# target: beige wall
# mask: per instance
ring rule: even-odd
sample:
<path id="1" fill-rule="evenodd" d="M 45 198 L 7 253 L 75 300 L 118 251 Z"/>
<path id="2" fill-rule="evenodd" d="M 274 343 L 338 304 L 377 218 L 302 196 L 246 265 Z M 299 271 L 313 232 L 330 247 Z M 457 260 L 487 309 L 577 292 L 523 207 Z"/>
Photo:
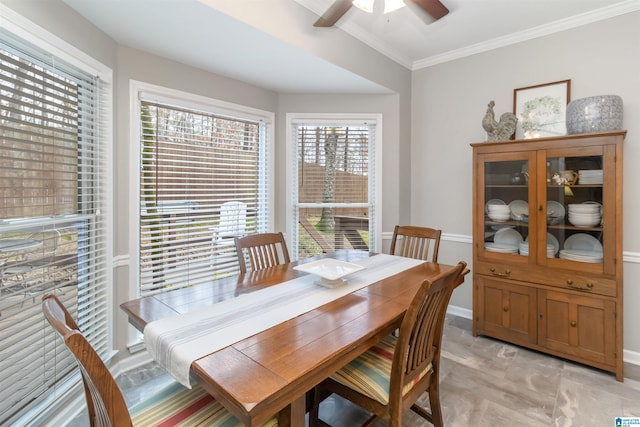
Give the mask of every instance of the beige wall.
<path id="1" fill-rule="evenodd" d="M 463 242 L 445 241 L 440 251 L 442 261 L 454 262 L 458 259 L 471 259 L 472 207 L 472 150 L 468 144 L 487 140 L 480 123 L 490 100 L 495 100 L 496 116 L 513 108 L 513 89 L 571 78 L 571 99 L 604 94 L 617 94 L 623 97 L 625 112 L 624 126 L 628 131 L 624 149 L 624 294 L 624 338 L 625 358 L 635 356 L 640 364 L 640 311 L 635 307 L 640 300 L 640 224 L 640 195 L 635 184 L 640 181 L 640 169 L 635 165 L 640 159 L 640 13 L 636 12 L 611 19 L 416 71 L 413 75 L 412 166 L 411 220 L 417 224 L 428 224 L 442 228 L 444 232 L 463 237 Z M 471 279 L 454 294 L 452 304 L 471 310 Z"/>

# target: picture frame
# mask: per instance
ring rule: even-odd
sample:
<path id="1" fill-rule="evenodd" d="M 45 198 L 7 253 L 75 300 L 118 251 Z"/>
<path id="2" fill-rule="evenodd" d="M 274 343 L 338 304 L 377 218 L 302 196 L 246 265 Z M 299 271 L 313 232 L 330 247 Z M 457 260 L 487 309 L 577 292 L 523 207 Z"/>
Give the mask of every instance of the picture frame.
<path id="1" fill-rule="evenodd" d="M 515 139 L 527 139 L 545 137 L 553 137 L 567 134 L 566 125 L 566 107 L 570 100 L 570 79 L 514 89 L 514 113 L 518 119 L 515 135 Z"/>

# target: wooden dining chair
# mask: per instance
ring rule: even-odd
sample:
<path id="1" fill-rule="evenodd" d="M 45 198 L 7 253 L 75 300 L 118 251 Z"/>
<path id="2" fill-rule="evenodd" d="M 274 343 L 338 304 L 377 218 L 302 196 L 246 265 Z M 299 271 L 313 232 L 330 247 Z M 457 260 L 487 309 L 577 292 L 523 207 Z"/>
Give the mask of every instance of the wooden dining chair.
<path id="1" fill-rule="evenodd" d="M 79 366 L 83 381 L 90 426 L 133 426 L 184 425 L 230 426 L 239 427 L 243 425 L 217 401 L 196 383 L 191 390 L 186 388 L 177 382 L 174 382 L 130 408 L 126 405 L 125 400 L 114 378 L 100 357 L 82 334 L 70 313 L 57 297 L 51 294 L 43 297 L 43 308 L 44 316 L 60 336 L 75 358 Z M 278 425 L 277 418 L 273 417 L 262 426 L 271 427 Z"/>
<path id="2" fill-rule="evenodd" d="M 395 255 L 428 261 L 437 262 L 441 234 L 441 230 L 426 227 L 412 226 L 404 226 L 396 225 L 394 231 L 390 248 L 390 254 Z"/>
<path id="3" fill-rule="evenodd" d="M 290 262 L 288 251 L 284 237 L 282 233 L 267 233 L 255 234 L 242 237 L 237 237 L 235 241 L 239 265 L 241 273 L 247 273 L 247 268 L 246 259 L 249 259 L 251 270 L 255 271 L 281 264 Z"/>
<path id="4" fill-rule="evenodd" d="M 373 414 L 363 426 L 371 426 L 379 419 L 386 419 L 391 427 L 401 427 L 404 412 L 409 408 L 438 427 L 443 425 L 442 414 L 439 397 L 439 377 L 442 334 L 447 306 L 453 290 L 463 281 L 463 277 L 469 272 L 463 260 L 454 268 L 442 273 L 432 280 L 425 280 L 414 297 L 402 321 L 398 337 L 390 334 L 366 352 L 358 357 L 315 388 L 310 418 L 313 426 L 329 426 L 318 417 L 320 396 L 326 396 L 333 392 L 353 402 Z M 428 392 L 431 411 L 426 410 L 415 403 L 424 392 Z"/>

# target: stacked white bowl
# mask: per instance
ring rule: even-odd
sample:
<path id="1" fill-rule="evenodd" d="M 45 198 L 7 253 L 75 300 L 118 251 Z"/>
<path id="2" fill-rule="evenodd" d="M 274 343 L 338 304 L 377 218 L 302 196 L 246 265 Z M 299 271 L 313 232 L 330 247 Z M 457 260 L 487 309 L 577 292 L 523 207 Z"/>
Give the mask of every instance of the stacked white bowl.
<path id="1" fill-rule="evenodd" d="M 498 222 L 504 222 L 510 219 L 511 215 L 511 208 L 507 205 L 499 205 L 497 204 L 495 205 L 492 204 L 487 206 L 488 215 L 491 220 Z"/>
<path id="2" fill-rule="evenodd" d="M 577 227 L 590 227 L 598 225 L 602 221 L 601 210 L 601 205 L 596 203 L 584 203 L 580 204 L 568 204 L 568 219 L 571 224 Z"/>

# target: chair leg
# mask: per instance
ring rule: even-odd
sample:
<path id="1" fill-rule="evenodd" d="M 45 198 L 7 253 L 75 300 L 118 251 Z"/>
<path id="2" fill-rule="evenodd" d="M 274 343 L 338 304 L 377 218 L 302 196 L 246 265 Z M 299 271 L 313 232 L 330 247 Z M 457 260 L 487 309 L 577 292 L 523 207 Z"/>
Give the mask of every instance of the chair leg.
<path id="1" fill-rule="evenodd" d="M 317 425 L 319 409 L 320 400 L 318 387 L 313 387 L 315 388 L 307 393 L 310 395 L 309 416 L 309 426 L 312 427 Z"/>
<path id="2" fill-rule="evenodd" d="M 440 403 L 439 388 L 439 365 L 435 371 L 435 375 L 432 383 L 428 391 L 429 393 L 429 397 L 431 410 L 432 420 L 431 422 L 437 427 L 442 427 L 444 423 L 443 422 L 443 417 Z"/>
<path id="3" fill-rule="evenodd" d="M 370 427 L 374 425 L 380 418 L 378 415 L 374 414 L 360 427 Z"/>
<path id="4" fill-rule="evenodd" d="M 425 419 L 433 424 L 433 418 L 430 412 L 427 411 L 422 407 L 416 404 L 413 404 L 410 409 L 414 412 L 421 416 L 421 417 Z"/>
<path id="5" fill-rule="evenodd" d="M 442 413 L 439 396 L 439 387 L 437 382 L 432 385 L 428 391 L 431 413 L 416 404 L 411 405 L 411 410 L 413 411 L 430 422 L 436 427 L 443 427 L 443 420 Z"/>

